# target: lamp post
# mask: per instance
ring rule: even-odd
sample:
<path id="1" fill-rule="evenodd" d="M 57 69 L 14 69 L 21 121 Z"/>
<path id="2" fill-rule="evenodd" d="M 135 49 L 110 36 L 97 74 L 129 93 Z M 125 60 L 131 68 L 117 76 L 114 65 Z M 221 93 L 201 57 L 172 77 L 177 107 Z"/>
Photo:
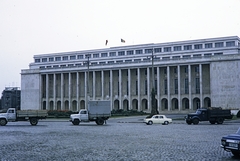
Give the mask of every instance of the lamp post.
<path id="1" fill-rule="evenodd" d="M 151 77 L 152 81 L 152 85 L 151 96 L 151 106 L 152 104 L 151 113 L 152 115 L 157 114 L 158 114 L 157 107 L 156 108 L 155 94 L 156 94 L 155 91 L 155 86 L 154 71 L 154 57 L 156 56 L 153 55 L 154 51 L 154 49 L 152 49 L 152 56 L 151 54 L 152 62 L 152 79 Z"/>
<path id="2" fill-rule="evenodd" d="M 89 67 L 90 63 L 89 58 L 90 57 L 89 54 L 85 56 L 87 56 L 87 101 L 86 99 L 87 108 L 85 109 L 88 109 L 89 99 L 90 95 L 89 97 Z"/>

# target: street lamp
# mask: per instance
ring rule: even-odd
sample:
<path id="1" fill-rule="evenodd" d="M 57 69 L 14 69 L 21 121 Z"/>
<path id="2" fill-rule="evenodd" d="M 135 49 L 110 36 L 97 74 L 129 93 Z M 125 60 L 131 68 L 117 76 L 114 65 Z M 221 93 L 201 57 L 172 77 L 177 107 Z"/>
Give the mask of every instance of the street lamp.
<path id="1" fill-rule="evenodd" d="M 154 71 L 154 59 L 155 57 L 153 53 L 154 53 L 154 49 L 152 49 L 152 53 L 151 57 L 152 61 L 152 79 L 151 77 L 152 81 L 152 85 L 151 96 L 151 106 L 152 104 L 151 113 L 152 115 L 157 114 L 158 114 L 157 108 L 156 106 L 155 93 L 156 95 L 155 90 L 155 86 Z"/>
<path id="2" fill-rule="evenodd" d="M 90 62 L 89 57 L 90 59 L 90 54 L 88 54 L 86 55 L 87 59 L 87 98 L 86 102 L 87 108 L 88 110 L 89 99 L 90 95 L 89 94 L 89 68 Z"/>

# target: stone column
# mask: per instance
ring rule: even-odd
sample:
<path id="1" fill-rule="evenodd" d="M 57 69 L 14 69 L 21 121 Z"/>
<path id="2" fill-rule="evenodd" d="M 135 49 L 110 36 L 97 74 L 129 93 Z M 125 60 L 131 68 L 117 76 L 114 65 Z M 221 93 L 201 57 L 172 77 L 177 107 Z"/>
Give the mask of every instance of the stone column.
<path id="1" fill-rule="evenodd" d="M 101 87 L 102 93 L 102 100 L 105 100 L 104 95 L 104 71 L 102 69 L 101 73 L 101 77 L 102 83 L 101 81 L 102 86 L 101 84 L 102 89 Z"/>
<path id="2" fill-rule="evenodd" d="M 46 109 L 49 110 L 49 76 L 50 75 L 46 74 Z"/>
<path id="3" fill-rule="evenodd" d="M 158 105 L 157 110 L 160 111 L 161 111 L 161 103 L 160 90 L 160 69 L 161 68 L 157 67 L 157 103 Z"/>
<path id="4" fill-rule="evenodd" d="M 191 90 L 192 92 L 191 88 L 192 86 L 191 85 L 191 80 L 192 82 L 191 77 L 191 65 L 188 65 L 188 74 L 189 88 L 189 109 L 193 110 L 191 109 L 193 109 L 192 104 L 192 93 Z"/>
<path id="5" fill-rule="evenodd" d="M 71 96 L 72 98 L 71 93 L 71 87 L 72 89 L 71 84 L 72 86 L 71 79 L 71 73 L 68 74 L 69 78 L 69 83 L 68 81 L 69 87 L 68 89 L 69 93 L 69 97 L 68 95 L 69 99 L 69 104 L 68 107 L 69 105 L 69 110 L 73 110 L 71 108 Z"/>
<path id="6" fill-rule="evenodd" d="M 202 64 L 199 64 L 199 79 L 200 83 L 199 81 L 200 85 L 200 107 L 204 107 L 203 93 L 202 79 Z"/>
<path id="7" fill-rule="evenodd" d="M 119 107 L 120 105 L 119 109 L 123 109 L 122 104 L 122 73 L 120 68 L 119 71 L 119 97 L 118 95 L 119 99 Z"/>
<path id="8" fill-rule="evenodd" d="M 138 111 L 141 111 L 142 110 L 141 99 L 141 85 L 140 87 L 141 83 L 140 85 L 141 80 L 140 73 L 140 68 L 137 68 L 138 80 L 138 86 L 137 84 L 138 88 Z"/>
<path id="9" fill-rule="evenodd" d="M 171 67 L 167 66 L 167 88 L 168 102 L 168 111 L 171 111 L 171 103 L 170 90 L 171 89 L 170 86 L 170 68 Z"/>
<path id="10" fill-rule="evenodd" d="M 147 71 L 147 87 L 148 91 L 147 89 L 148 101 L 148 109 L 151 113 L 151 87 L 150 83 L 151 85 L 150 76 L 150 69 L 148 66 Z M 145 89 L 145 84 L 144 87 Z"/>
<path id="11" fill-rule="evenodd" d="M 91 99 L 95 100 L 96 98 L 96 85 L 95 87 L 96 81 L 96 73 L 97 72 L 93 71 L 93 82 L 92 86 L 93 84 L 92 88 L 93 94 L 93 98 Z"/>
<path id="12" fill-rule="evenodd" d="M 180 65 L 177 66 L 178 81 L 178 101 L 179 111 L 183 110 L 182 109 L 181 96 L 181 85 L 180 87 L 181 83 L 181 78 L 180 69 Z"/>
<path id="13" fill-rule="evenodd" d="M 63 73 L 61 73 L 61 110 L 63 110 L 64 100 L 64 82 L 62 81 L 64 81 L 63 77 Z"/>
<path id="14" fill-rule="evenodd" d="M 129 110 L 133 109 L 132 108 L 131 94 L 131 71 L 132 70 L 128 69 L 128 101 L 129 99 L 128 104 Z"/>
<path id="15" fill-rule="evenodd" d="M 110 98 L 112 110 L 114 107 L 113 102 L 114 104 L 113 100 L 114 102 L 113 89 L 113 72 L 114 71 L 110 70 Z"/>
<path id="16" fill-rule="evenodd" d="M 79 74 L 77 71 L 76 75 L 77 79 L 76 77 L 77 81 L 77 85 L 76 89 L 77 87 L 76 92 L 77 92 L 76 95 L 77 99 L 76 97 L 77 103 L 77 111 L 81 110 L 80 109 L 79 107 L 80 103 L 78 102 L 80 102 L 79 97 Z"/>
<path id="17" fill-rule="evenodd" d="M 56 75 L 54 72 L 53 77 L 53 110 L 54 110 L 58 109 L 56 107 Z"/>

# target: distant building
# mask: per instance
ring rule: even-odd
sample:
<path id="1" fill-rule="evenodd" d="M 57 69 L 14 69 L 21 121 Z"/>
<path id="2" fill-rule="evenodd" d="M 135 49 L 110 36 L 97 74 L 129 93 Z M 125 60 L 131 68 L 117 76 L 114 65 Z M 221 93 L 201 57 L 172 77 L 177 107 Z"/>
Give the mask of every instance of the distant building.
<path id="1" fill-rule="evenodd" d="M 18 109 L 20 109 L 21 92 L 19 87 L 6 87 L 4 91 L 2 92 L 1 103 L 1 109 L 5 109 L 12 108 L 12 107 Z"/>
<path id="2" fill-rule="evenodd" d="M 166 111 L 182 111 L 195 110 L 201 107 L 210 107 L 208 106 L 237 109 L 240 109 L 240 40 L 238 36 L 233 36 L 229 37 L 224 37 L 194 40 L 162 43 L 158 43 L 113 47 L 102 49 L 56 53 L 43 54 L 34 56 L 34 62 L 29 65 L 29 69 L 25 69 L 21 71 L 21 105 L 22 109 L 72 110 L 77 111 L 87 107 L 87 99 L 94 100 L 111 100 L 112 109 L 135 110 L 149 112 L 151 111 L 151 89 L 155 87 L 156 95 L 156 104 L 159 112 Z M 154 63 L 152 63 L 152 57 L 154 57 Z M 152 66 L 154 66 L 154 70 L 152 72 Z"/>

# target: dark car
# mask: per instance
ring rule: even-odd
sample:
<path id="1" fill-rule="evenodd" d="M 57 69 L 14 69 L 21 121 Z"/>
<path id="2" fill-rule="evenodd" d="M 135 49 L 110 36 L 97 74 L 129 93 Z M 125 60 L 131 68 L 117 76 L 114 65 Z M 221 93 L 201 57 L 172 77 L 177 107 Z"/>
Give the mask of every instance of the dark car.
<path id="1" fill-rule="evenodd" d="M 221 142 L 221 147 L 225 150 L 229 152 L 233 152 L 231 153 L 235 156 L 238 156 L 239 158 L 240 154 L 240 128 L 239 128 L 236 134 L 232 134 L 222 137 Z"/>

